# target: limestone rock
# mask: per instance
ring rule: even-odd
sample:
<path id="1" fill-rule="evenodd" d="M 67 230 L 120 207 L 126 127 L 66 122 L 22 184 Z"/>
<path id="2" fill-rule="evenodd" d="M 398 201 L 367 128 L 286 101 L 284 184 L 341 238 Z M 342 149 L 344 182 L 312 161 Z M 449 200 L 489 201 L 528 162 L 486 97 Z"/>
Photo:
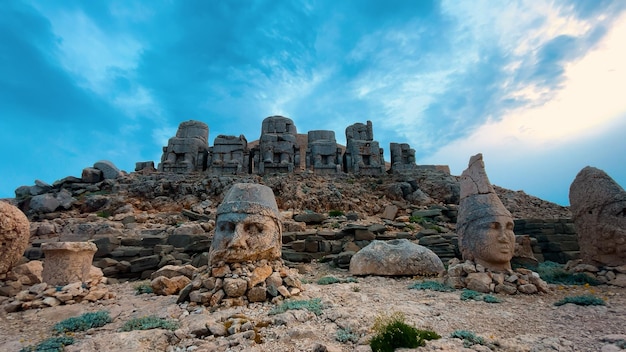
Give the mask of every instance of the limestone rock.
<path id="1" fill-rule="evenodd" d="M 159 276 L 153 279 L 150 284 L 155 294 L 164 295 L 172 295 L 177 294 L 186 286 L 192 281 L 185 276 L 180 275 L 170 278 L 163 276 Z"/>
<path id="2" fill-rule="evenodd" d="M 82 170 L 81 177 L 82 182 L 89 183 L 96 183 L 102 181 L 103 177 L 103 174 L 101 170 L 91 167 L 87 167 Z"/>
<path id="3" fill-rule="evenodd" d="M 45 260 L 42 273 L 43 281 L 51 285 L 64 285 L 76 282 L 89 282 L 91 279 L 91 273 L 93 256 L 97 250 L 97 246 L 93 243 L 89 242 L 49 242 L 42 245 L 42 249 L 45 254 Z"/>
<path id="4" fill-rule="evenodd" d="M 42 213 L 49 213 L 55 211 L 61 204 L 54 195 L 47 193 L 32 197 L 29 205 L 31 210 L 35 212 Z"/>
<path id="5" fill-rule="evenodd" d="M 408 276 L 417 275 L 437 275 L 445 270 L 443 264 L 437 255 L 430 250 L 424 247 L 411 242 L 405 239 L 398 239 L 389 241 L 380 241 L 376 240 L 352 256 L 350 263 L 350 273 L 354 275 Z"/>
<path id="6" fill-rule="evenodd" d="M 0 201 L 0 274 L 5 274 L 17 263 L 24 253 L 29 241 L 30 235 L 30 225 L 28 220 L 24 213 L 14 206 L 8 203 Z"/>
<path id="7" fill-rule="evenodd" d="M 42 276 L 43 268 L 42 261 L 34 260 L 17 266 L 13 268 L 12 272 L 21 283 L 25 285 L 31 285 L 43 282 L 42 281 Z"/>
<path id="8" fill-rule="evenodd" d="M 111 162 L 106 160 L 102 160 L 97 162 L 96 162 L 93 167 L 98 170 L 102 171 L 102 177 L 105 179 L 115 179 L 121 176 L 122 176 L 122 172 Z"/>
<path id="9" fill-rule="evenodd" d="M 626 191 L 602 170 L 587 166 L 579 172 L 570 187 L 569 197 L 573 219 L 576 227 L 581 257 L 586 264 L 617 266 L 626 264 Z"/>

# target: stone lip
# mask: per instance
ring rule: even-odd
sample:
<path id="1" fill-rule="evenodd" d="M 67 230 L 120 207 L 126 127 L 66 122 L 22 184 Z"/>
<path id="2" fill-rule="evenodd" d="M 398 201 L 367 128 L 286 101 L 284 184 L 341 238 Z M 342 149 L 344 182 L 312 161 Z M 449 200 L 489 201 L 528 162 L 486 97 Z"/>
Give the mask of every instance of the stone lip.
<path id="1" fill-rule="evenodd" d="M 41 247 L 44 252 L 47 251 L 63 250 L 79 252 L 80 251 L 92 251 L 95 253 L 98 249 L 95 243 L 91 242 L 49 242 L 41 244 Z"/>

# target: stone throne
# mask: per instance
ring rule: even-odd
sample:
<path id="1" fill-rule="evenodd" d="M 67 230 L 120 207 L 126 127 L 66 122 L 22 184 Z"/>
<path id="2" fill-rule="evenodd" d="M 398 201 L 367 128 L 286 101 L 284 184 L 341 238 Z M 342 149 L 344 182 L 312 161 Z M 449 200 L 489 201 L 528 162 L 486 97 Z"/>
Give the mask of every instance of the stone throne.
<path id="1" fill-rule="evenodd" d="M 170 138 L 167 146 L 163 147 L 163 152 L 158 170 L 163 172 L 186 173 L 197 171 L 204 171 L 207 165 L 209 126 L 201 121 L 190 120 L 180 123 L 175 137 Z"/>
<path id="2" fill-rule="evenodd" d="M 213 147 L 209 148 L 208 168 L 210 173 L 222 175 L 225 174 L 237 174 L 248 173 L 249 161 L 249 151 L 247 141 L 243 134 L 238 137 L 230 135 L 218 135 L 214 141 Z"/>
<path id="3" fill-rule="evenodd" d="M 415 150 L 410 148 L 410 145 L 407 143 L 390 143 L 391 170 L 394 173 L 413 170 L 417 169 L 417 166 L 415 156 Z"/>
<path id="4" fill-rule="evenodd" d="M 290 173 L 294 171 L 294 166 L 300 166 L 300 161 L 299 148 L 296 141 L 297 131 L 295 124 L 291 119 L 281 116 L 271 116 L 263 120 L 262 125 L 262 130 L 258 148 L 255 154 L 255 159 L 257 172 L 260 176 L 269 173 Z"/>
<path id="5" fill-rule="evenodd" d="M 337 147 L 334 131 L 323 130 L 308 131 L 308 146 L 306 154 L 306 168 L 311 169 L 317 174 L 334 174 L 341 171 L 341 163 L 340 159 L 341 155 L 341 148 Z"/>
<path id="6" fill-rule="evenodd" d="M 379 143 L 373 140 L 373 129 L 371 121 L 367 121 L 366 124 L 358 123 L 351 125 L 346 128 L 346 136 L 347 144 L 343 159 L 344 172 L 360 175 L 381 175 L 385 173 L 385 166 L 383 154 L 383 149 L 379 147 Z"/>

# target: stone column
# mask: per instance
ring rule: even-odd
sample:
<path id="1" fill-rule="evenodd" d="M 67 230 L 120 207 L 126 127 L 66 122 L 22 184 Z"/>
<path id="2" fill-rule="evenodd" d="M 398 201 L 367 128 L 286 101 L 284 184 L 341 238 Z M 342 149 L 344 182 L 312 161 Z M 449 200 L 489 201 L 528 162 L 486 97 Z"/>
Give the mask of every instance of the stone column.
<path id="1" fill-rule="evenodd" d="M 97 246 L 91 242 L 51 242 L 42 244 L 42 249 L 44 253 L 45 257 L 42 276 L 45 283 L 58 286 L 65 285 L 76 282 L 85 282 L 88 280 L 94 254 L 97 250 Z"/>

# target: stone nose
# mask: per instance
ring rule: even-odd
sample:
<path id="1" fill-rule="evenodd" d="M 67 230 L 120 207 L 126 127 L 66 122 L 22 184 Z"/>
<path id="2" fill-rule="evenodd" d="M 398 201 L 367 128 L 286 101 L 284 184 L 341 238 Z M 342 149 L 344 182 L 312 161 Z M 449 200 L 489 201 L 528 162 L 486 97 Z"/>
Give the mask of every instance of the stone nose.
<path id="1" fill-rule="evenodd" d="M 247 247 L 246 238 L 248 237 L 245 231 L 244 230 L 244 225 L 241 223 L 235 224 L 235 228 L 233 232 L 233 236 L 231 241 L 229 247 L 234 248 L 245 248 Z"/>

